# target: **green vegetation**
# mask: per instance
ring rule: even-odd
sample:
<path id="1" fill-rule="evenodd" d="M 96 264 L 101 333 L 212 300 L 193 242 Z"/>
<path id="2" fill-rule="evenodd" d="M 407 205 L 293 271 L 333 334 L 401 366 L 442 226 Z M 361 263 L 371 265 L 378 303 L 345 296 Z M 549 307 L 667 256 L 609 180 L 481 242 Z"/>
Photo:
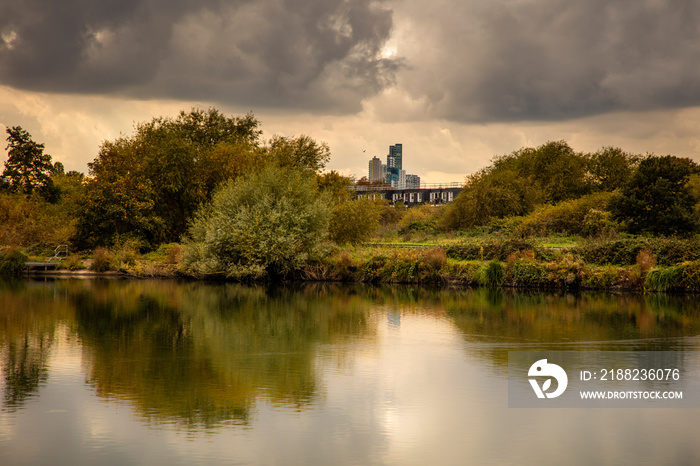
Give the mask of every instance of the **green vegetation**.
<path id="1" fill-rule="evenodd" d="M 30 196 L 35 192 L 39 193 L 46 201 L 54 202 L 58 195 L 53 183 L 52 174 L 63 172 L 62 164 L 53 165 L 51 156 L 44 153 L 44 144 L 40 144 L 33 141 L 30 134 L 19 126 L 6 128 L 8 144 L 6 148 L 8 156 L 2 176 L 9 178 L 9 192 L 20 193 Z"/>
<path id="2" fill-rule="evenodd" d="M 640 162 L 638 167 L 627 184 L 610 200 L 609 209 L 614 219 L 622 223 L 625 230 L 630 233 L 637 234 L 645 233 L 656 235 L 681 235 L 686 236 L 696 232 L 699 224 L 698 219 L 693 210 L 698 201 L 691 191 L 689 184 L 690 176 L 698 172 L 698 166 L 692 161 L 671 156 L 659 157 L 648 156 Z"/>
<path id="3" fill-rule="evenodd" d="M 332 212 L 330 220 L 330 239 L 339 245 L 352 244 L 358 244 L 364 242 L 367 238 L 371 238 L 380 225 L 380 220 L 382 204 L 368 199 L 352 200 L 348 199 L 337 203 Z"/>
<path id="4" fill-rule="evenodd" d="M 184 269 L 194 275 L 224 274 L 229 277 L 243 278 L 250 277 L 255 278 L 283 276 L 307 263 L 322 258 L 327 249 L 328 223 L 330 209 L 328 200 L 319 194 L 308 172 L 299 169 L 285 168 L 270 165 L 260 172 L 248 174 L 238 181 L 230 183 L 216 193 L 211 203 L 199 210 L 190 228 L 184 255 Z"/>
<path id="5" fill-rule="evenodd" d="M 10 249 L 0 253 L 0 275 L 19 275 L 25 270 L 25 263 L 28 259 L 28 257 L 20 251 L 16 249 Z"/>
<path id="6" fill-rule="evenodd" d="M 76 246 L 83 248 L 115 244 L 125 235 L 154 248 L 164 242 L 179 241 L 199 205 L 209 200 L 220 183 L 239 176 L 242 170 L 251 169 L 264 155 L 258 150 L 259 124 L 252 115 L 239 118 L 228 118 L 213 109 L 183 112 L 176 118 L 155 118 L 150 122 L 138 124 L 134 135 L 103 143 L 95 160 L 89 164 L 90 175 L 86 184 L 86 198 L 80 207 L 75 237 Z"/>
<path id="7" fill-rule="evenodd" d="M 348 188 L 354 181 L 334 171 L 322 172 L 331 155 L 329 147 L 306 136 L 263 139 L 259 121 L 252 115 L 229 117 L 214 109 L 192 110 L 174 118 L 158 117 L 135 126 L 134 134 L 103 143 L 86 176 L 75 172 L 66 174 L 21 127 L 8 128 L 8 159 L 0 189 L 0 252 L 11 258 L 16 250 L 33 260 L 47 260 L 57 244 L 70 244 L 74 254 L 58 266 L 66 270 L 118 271 L 135 276 L 212 276 L 236 279 L 286 279 L 394 282 L 457 283 L 473 285 L 657 290 L 697 290 L 696 265 L 700 260 L 700 170 L 692 160 L 670 156 L 640 156 L 607 146 L 594 153 L 577 153 L 564 141 L 556 141 L 495 157 L 491 164 L 466 179 L 463 191 L 450 204 L 412 206 L 375 199 L 355 199 Z"/>

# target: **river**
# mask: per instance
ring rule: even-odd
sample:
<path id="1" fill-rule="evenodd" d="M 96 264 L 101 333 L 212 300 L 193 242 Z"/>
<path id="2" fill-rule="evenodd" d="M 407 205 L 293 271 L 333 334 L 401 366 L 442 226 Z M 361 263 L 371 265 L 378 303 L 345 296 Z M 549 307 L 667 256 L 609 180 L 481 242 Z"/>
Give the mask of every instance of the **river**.
<path id="1" fill-rule="evenodd" d="M 392 465 L 537 464 L 700 464 L 699 409 L 620 408 L 600 409 L 521 409 L 508 407 L 508 351 L 676 351 L 696 359 L 700 352 L 700 304 L 694 296 L 542 293 L 485 289 L 434 289 L 417 287 L 320 284 L 275 287 L 167 280 L 0 280 L 0 463 L 4 465 L 111 464 Z"/>

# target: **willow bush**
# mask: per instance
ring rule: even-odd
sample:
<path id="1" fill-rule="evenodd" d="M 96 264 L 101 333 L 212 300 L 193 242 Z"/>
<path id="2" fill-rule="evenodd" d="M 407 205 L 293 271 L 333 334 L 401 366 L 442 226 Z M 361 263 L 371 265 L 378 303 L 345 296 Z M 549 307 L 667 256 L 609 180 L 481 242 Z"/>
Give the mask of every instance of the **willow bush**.
<path id="1" fill-rule="evenodd" d="M 233 278 L 258 278 L 284 276 L 307 263 L 321 258 L 329 251 L 328 228 L 330 213 L 330 201 L 318 192 L 309 170 L 292 169 L 271 165 L 256 173 L 252 173 L 226 185 L 214 195 L 212 202 L 199 210 L 190 226 L 184 249 L 183 264 L 186 272 L 193 275 L 223 275 Z"/>

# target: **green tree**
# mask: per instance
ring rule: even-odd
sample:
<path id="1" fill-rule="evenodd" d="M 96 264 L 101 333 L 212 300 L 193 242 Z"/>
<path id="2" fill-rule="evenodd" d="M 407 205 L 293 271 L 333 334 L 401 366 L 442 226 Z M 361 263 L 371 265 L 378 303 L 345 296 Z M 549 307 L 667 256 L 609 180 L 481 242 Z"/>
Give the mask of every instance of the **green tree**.
<path id="1" fill-rule="evenodd" d="M 141 161 L 137 153 L 131 149 L 129 142 L 123 138 L 113 142 L 104 142 L 98 157 L 89 167 L 92 175 L 85 184 L 86 192 L 85 197 L 78 208 L 78 219 L 76 227 L 76 245 L 81 248 L 93 248 L 99 245 L 111 244 L 120 238 L 129 237 L 151 244 L 157 244 L 166 240 L 167 225 L 157 213 L 155 207 L 156 194 L 152 180 L 147 177 L 138 166 Z"/>
<path id="2" fill-rule="evenodd" d="M 588 169 L 594 188 L 603 191 L 613 191 L 626 184 L 633 172 L 635 167 L 639 160 L 639 156 L 633 155 L 623 151 L 622 149 L 613 147 L 605 147 L 593 154 L 588 155 Z"/>
<path id="3" fill-rule="evenodd" d="M 323 168 L 330 158 L 330 150 L 327 144 L 317 142 L 308 136 L 302 135 L 298 137 L 288 137 L 274 136 L 270 141 L 267 149 L 268 157 L 273 160 L 282 167 L 306 169 L 316 172 Z"/>
<path id="4" fill-rule="evenodd" d="M 53 185 L 51 176 L 54 172 L 54 167 L 51 156 L 44 153 L 44 145 L 34 141 L 29 133 L 19 126 L 5 129 L 8 135 L 7 142 L 8 158 L 5 163 L 5 168 L 2 176 L 9 178 L 11 192 L 22 193 L 31 196 L 36 191 L 40 193 L 46 200 L 53 201 L 57 199 L 58 194 Z"/>
<path id="5" fill-rule="evenodd" d="M 698 224 L 693 209 L 697 201 L 688 184 L 690 176 L 698 171 L 698 166 L 690 159 L 671 156 L 655 156 L 651 155 L 641 160 L 638 167 L 626 185 L 610 201 L 608 206 L 613 218 L 621 223 L 626 231 L 635 234 L 649 233 L 659 235 L 688 235 L 698 230 Z"/>
<path id="6" fill-rule="evenodd" d="M 334 170 L 333 170 L 317 175 L 317 183 L 319 191 L 326 194 L 336 204 L 353 199 L 352 198 L 354 193 L 349 189 L 352 184 L 352 180 L 348 177 L 342 175 Z"/>
<path id="7" fill-rule="evenodd" d="M 270 277 L 283 276 L 309 261 L 317 259 L 327 252 L 328 223 L 330 212 L 330 203 L 325 196 L 320 195 L 313 180 L 306 171 L 283 168 L 270 163 L 258 172 L 252 172 L 237 180 L 230 182 L 214 195 L 211 203 L 199 210 L 190 228 L 184 255 L 185 266 L 191 273 L 203 275 L 214 274 L 224 274 L 230 277 Z"/>
<path id="8" fill-rule="evenodd" d="M 565 141 L 553 141 L 534 148 L 524 148 L 507 155 L 494 158 L 493 163 L 468 178 L 463 190 L 448 208 L 443 220 L 443 227 L 449 229 L 468 228 L 489 223 L 490 219 L 529 214 L 538 205 L 544 203 L 555 204 L 562 201 L 576 198 L 590 193 L 593 187 L 587 172 L 587 160 L 585 156 L 574 152 Z"/>
<path id="9" fill-rule="evenodd" d="M 480 171 L 468 178 L 463 190 L 454 201 L 446 206 L 446 211 L 441 221 L 443 228 L 450 230 L 457 229 L 464 229 L 486 224 L 493 218 L 499 218 L 515 215 L 524 215 L 532 211 L 536 205 L 543 201 L 543 193 L 531 179 L 523 174 L 511 163 L 500 162 L 497 168 L 489 167 Z"/>
<path id="10" fill-rule="evenodd" d="M 198 207 L 209 200 L 215 189 L 226 180 L 240 175 L 242 170 L 255 166 L 255 161 L 260 158 L 258 121 L 250 114 L 243 117 L 226 117 L 215 109 L 204 110 L 194 109 L 189 112 L 181 112 L 177 118 L 155 118 L 149 122 L 138 124 L 134 135 L 104 142 L 95 160 L 88 165 L 91 176 L 86 185 L 87 195 L 81 207 L 75 240 L 79 247 L 91 247 L 113 243 L 117 237 L 127 235 L 153 246 L 163 242 L 179 241 Z"/>
<path id="11" fill-rule="evenodd" d="M 586 173 L 587 163 L 586 158 L 581 154 L 575 153 L 571 147 L 564 141 L 550 141 L 536 148 L 527 148 L 517 151 L 510 155 L 496 159 L 493 171 L 498 172 L 502 165 L 512 171 L 516 172 L 519 177 L 524 179 L 541 191 L 544 202 L 555 204 L 561 201 L 576 198 L 591 192 L 591 186 Z"/>

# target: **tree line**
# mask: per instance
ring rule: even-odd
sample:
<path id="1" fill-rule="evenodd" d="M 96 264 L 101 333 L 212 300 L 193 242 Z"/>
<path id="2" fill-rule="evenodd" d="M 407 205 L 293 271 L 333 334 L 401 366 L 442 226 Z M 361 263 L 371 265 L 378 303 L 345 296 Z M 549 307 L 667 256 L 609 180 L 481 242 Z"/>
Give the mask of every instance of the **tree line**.
<path id="1" fill-rule="evenodd" d="M 558 232 L 593 236 L 609 230 L 658 235 L 692 235 L 699 230 L 700 175 L 696 164 L 688 158 L 633 154 L 608 146 L 594 153 L 577 153 L 564 141 L 556 141 L 495 157 L 490 165 L 467 177 L 462 193 L 446 206 L 405 209 L 401 203 L 391 207 L 386 201 L 353 200 L 347 188 L 353 181 L 333 171 L 323 171 L 331 156 L 329 146 L 307 136 L 262 138 L 261 123 L 251 114 L 231 118 L 212 108 L 183 111 L 175 117 L 159 117 L 136 125 L 132 134 L 102 143 L 86 174 L 64 171 L 22 127 L 7 128 L 8 156 L 0 185 L 0 245 L 53 245 L 70 242 L 74 249 L 85 250 L 128 243 L 145 252 L 176 241 L 185 245 L 184 266 L 194 275 L 263 276 L 284 275 L 304 263 L 321 258 L 337 244 L 359 243 L 388 228 L 403 235 L 461 231 L 475 229 L 505 230 L 520 236 Z"/>
<path id="2" fill-rule="evenodd" d="M 463 191 L 445 211 L 442 221 L 444 229 L 468 229 L 481 226 L 494 225 L 510 220 L 516 231 L 525 224 L 538 220 L 553 223 L 557 221 L 556 215 L 567 209 L 577 219 L 568 219 L 578 224 L 560 227 L 561 231 L 547 231 L 579 234 L 585 231 L 585 221 L 607 223 L 617 229 L 632 234 L 673 235 L 691 235 L 699 229 L 700 173 L 698 165 L 690 159 L 671 156 L 642 155 L 628 153 L 619 148 L 606 147 L 594 153 L 577 153 L 564 141 L 553 141 L 534 148 L 524 148 L 493 159 L 491 164 L 467 178 Z M 532 233 L 526 229 L 519 230 Z"/>

